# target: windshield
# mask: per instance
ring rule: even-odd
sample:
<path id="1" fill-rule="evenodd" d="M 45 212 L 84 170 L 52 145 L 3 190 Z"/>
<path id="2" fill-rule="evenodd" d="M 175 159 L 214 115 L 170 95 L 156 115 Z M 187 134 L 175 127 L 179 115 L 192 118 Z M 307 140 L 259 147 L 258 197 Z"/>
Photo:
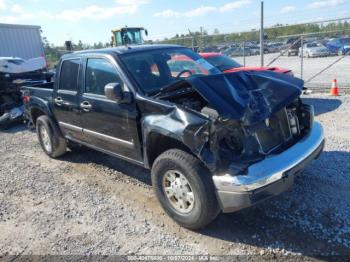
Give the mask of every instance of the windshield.
<path id="1" fill-rule="evenodd" d="M 219 70 L 191 50 L 184 48 L 172 48 L 168 49 L 162 49 L 139 52 L 121 55 L 120 58 L 141 89 L 148 94 L 155 93 L 159 91 L 163 88 L 182 80 L 192 77 L 202 75 L 212 75 L 221 73 Z"/>
<path id="2" fill-rule="evenodd" d="M 205 59 L 210 63 L 221 71 L 224 71 L 235 68 L 239 68 L 243 66 L 232 59 L 226 56 L 220 55 L 217 56 L 210 56 L 206 58 Z"/>
<path id="3" fill-rule="evenodd" d="M 345 39 L 340 39 L 340 42 L 343 44 L 348 44 L 346 45 L 350 44 L 350 38 L 343 38 Z"/>
<path id="4" fill-rule="evenodd" d="M 310 47 L 308 48 L 313 47 L 318 47 L 322 46 L 316 43 L 310 43 L 312 44 L 307 44 L 307 47 Z"/>

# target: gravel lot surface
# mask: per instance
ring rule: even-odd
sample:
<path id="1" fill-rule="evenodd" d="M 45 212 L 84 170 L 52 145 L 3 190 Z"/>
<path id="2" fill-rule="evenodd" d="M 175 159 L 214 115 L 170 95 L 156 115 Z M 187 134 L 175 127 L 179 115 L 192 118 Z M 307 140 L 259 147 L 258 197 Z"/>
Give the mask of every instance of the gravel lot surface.
<path id="1" fill-rule="evenodd" d="M 350 56 L 348 56 L 310 82 L 308 85 L 312 87 L 325 87 L 330 88 L 333 79 L 336 78 L 340 86 L 350 88 Z M 304 58 L 304 80 L 307 80 L 322 70 L 335 61 L 341 57 L 335 56 L 329 56 L 331 57 L 317 58 Z M 297 56 L 293 56 L 289 57 L 285 56 L 282 56 L 271 65 L 273 67 L 280 67 L 290 69 L 294 72 L 297 77 L 300 77 L 301 67 L 301 58 Z M 251 56 L 246 58 L 246 66 L 260 66 L 260 56 Z M 265 64 L 267 64 L 280 54 L 277 53 L 265 55 Z M 233 58 L 243 65 L 243 57 Z"/>
<path id="2" fill-rule="evenodd" d="M 278 256 L 286 257 L 297 254 L 301 260 L 313 260 L 319 254 L 335 254 L 350 255 L 350 120 L 350 95 L 337 98 L 316 94 L 305 97 L 305 101 L 316 106 L 317 121 L 321 121 L 326 130 L 327 142 L 324 154 L 296 178 L 296 184 L 292 190 L 252 208 L 237 213 L 221 215 L 207 228 L 198 232 L 193 232 L 180 227 L 167 217 L 158 204 L 151 187 L 149 172 L 143 169 L 114 158 L 90 150 L 80 153 L 69 153 L 60 160 L 49 159 L 40 148 L 35 134 L 24 127 L 14 127 L 0 133 L 0 254 L 33 254 L 37 255 L 52 254 L 69 254 L 82 255 L 101 254 L 105 255 L 122 254 L 196 254 L 227 255 L 254 254 L 272 258 Z"/>

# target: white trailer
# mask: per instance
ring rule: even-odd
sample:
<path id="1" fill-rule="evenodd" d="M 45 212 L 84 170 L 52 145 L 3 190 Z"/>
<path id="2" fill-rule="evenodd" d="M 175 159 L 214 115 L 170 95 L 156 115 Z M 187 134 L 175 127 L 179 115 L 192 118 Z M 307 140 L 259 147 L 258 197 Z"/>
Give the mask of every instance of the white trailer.
<path id="1" fill-rule="evenodd" d="M 4 24 L 0 24 L 0 57 L 18 57 L 26 60 L 45 56 L 44 51 L 43 42 L 41 36 L 41 27 L 39 26 L 26 25 Z"/>

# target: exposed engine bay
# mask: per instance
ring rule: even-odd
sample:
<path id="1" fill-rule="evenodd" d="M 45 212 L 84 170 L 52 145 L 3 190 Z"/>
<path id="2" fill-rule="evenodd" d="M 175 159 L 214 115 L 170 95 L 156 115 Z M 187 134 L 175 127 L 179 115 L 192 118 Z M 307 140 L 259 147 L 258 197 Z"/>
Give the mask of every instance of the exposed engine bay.
<path id="1" fill-rule="evenodd" d="M 280 97 L 281 101 L 272 96 L 268 89 L 248 90 L 247 94 L 243 94 L 243 96 L 248 95 L 248 102 L 241 112 L 231 112 L 222 107 L 220 100 L 214 102 L 215 97 L 209 85 L 202 89 L 197 87 L 198 81 L 195 82 L 184 81 L 160 95 L 158 98 L 172 102 L 188 110 L 195 111 L 209 118 L 211 123 L 208 142 L 208 146 L 203 148 L 202 155 L 209 167 L 217 171 L 230 169 L 232 173 L 239 173 L 244 171 L 248 165 L 261 160 L 267 156 L 273 154 L 277 154 L 297 143 L 300 139 L 307 135 L 312 127 L 313 117 L 313 108 L 302 103 L 300 96 L 302 88 L 293 90 L 293 86 L 289 86 L 294 94 L 287 93 L 289 97 Z M 233 106 L 238 101 L 239 106 L 244 105 L 237 94 L 233 94 L 236 101 L 232 101 Z M 283 89 L 283 86 L 272 86 L 279 88 Z M 225 88 L 231 88 L 227 84 Z"/>

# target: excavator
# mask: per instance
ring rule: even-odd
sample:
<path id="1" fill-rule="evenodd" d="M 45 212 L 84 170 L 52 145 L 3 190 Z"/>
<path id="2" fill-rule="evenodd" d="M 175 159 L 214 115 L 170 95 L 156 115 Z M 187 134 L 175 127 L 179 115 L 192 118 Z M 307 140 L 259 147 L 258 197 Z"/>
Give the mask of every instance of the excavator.
<path id="1" fill-rule="evenodd" d="M 125 26 L 125 27 L 113 29 L 112 32 L 111 43 L 113 47 L 129 45 L 140 45 L 144 44 L 143 35 L 144 33 L 147 37 L 148 35 L 148 30 L 142 27 L 129 27 Z"/>

